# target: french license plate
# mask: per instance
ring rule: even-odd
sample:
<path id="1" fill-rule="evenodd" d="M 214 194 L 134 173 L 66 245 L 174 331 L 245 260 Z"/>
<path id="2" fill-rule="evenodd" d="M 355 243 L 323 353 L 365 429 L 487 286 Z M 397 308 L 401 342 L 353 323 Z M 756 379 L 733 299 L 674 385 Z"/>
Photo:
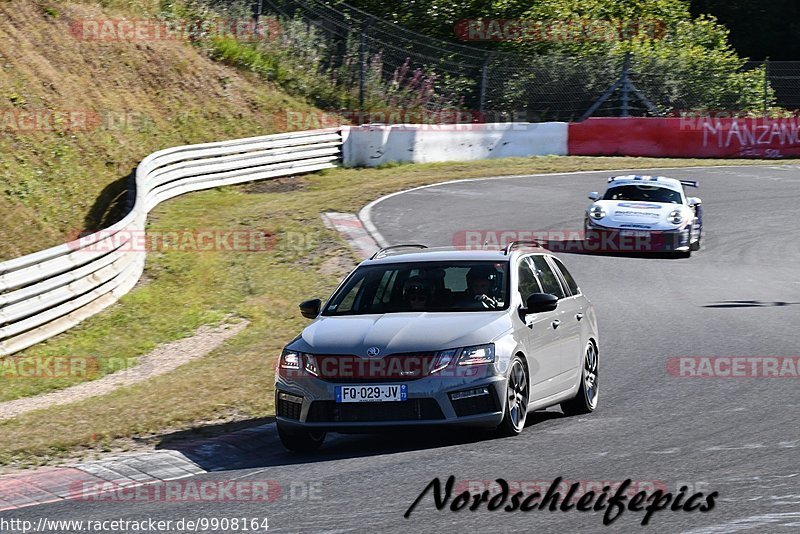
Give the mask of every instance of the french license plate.
<path id="1" fill-rule="evenodd" d="M 620 230 L 620 236 L 629 237 L 647 237 L 650 233 L 646 231 L 636 230 Z"/>
<path id="2" fill-rule="evenodd" d="M 403 384 L 401 385 L 350 385 L 336 386 L 335 390 L 336 400 L 337 403 L 361 402 L 376 402 L 407 401 L 407 385 Z"/>

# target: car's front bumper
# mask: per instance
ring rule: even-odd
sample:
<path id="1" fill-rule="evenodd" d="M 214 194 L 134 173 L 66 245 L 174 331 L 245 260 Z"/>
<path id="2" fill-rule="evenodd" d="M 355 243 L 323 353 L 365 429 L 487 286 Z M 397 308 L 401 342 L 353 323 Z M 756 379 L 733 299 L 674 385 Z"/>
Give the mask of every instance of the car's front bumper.
<path id="1" fill-rule="evenodd" d="M 688 251 L 690 247 L 690 229 L 686 227 L 673 230 L 655 230 L 632 228 L 619 228 L 602 226 L 588 220 L 585 222 L 584 249 L 588 252 L 619 252 L 623 253 L 672 252 Z"/>
<path id="2" fill-rule="evenodd" d="M 407 401 L 336 403 L 336 386 L 351 385 L 346 382 L 332 382 L 309 376 L 287 378 L 279 375 L 276 384 L 276 418 L 282 425 L 339 432 L 366 432 L 415 426 L 472 426 L 492 428 L 500 424 L 503 416 L 505 387 L 504 375 L 488 372 L 472 377 L 447 377 L 432 375 L 423 378 L 390 383 L 407 385 Z M 464 399 L 452 400 L 450 393 L 472 391 L 473 395 Z M 371 382 L 358 381 L 357 385 L 370 385 Z M 375 384 L 388 384 L 385 380 Z M 485 389 L 486 394 L 478 393 Z"/>

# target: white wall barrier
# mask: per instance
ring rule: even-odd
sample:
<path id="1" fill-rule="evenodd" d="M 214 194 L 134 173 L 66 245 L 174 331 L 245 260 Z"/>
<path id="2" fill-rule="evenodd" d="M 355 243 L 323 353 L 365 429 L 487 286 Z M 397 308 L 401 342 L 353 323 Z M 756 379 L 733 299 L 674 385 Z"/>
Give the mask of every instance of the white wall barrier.
<path id="1" fill-rule="evenodd" d="M 66 330 L 114 303 L 135 285 L 144 270 L 145 252 L 126 246 L 127 241 L 144 232 L 147 213 L 160 202 L 184 193 L 214 187 L 308 172 L 333 167 L 341 155 L 341 133 L 335 130 L 316 130 L 170 148 L 148 155 L 137 168 L 135 179 L 135 201 L 131 210 L 123 219 L 106 229 L 71 242 L 0 263 L 0 357 L 14 353 Z"/>
<path id="2" fill-rule="evenodd" d="M 367 125 L 356 127 L 343 127 L 343 165 L 347 167 L 372 167 L 391 162 L 414 163 L 425 163 L 449 161 L 467 161 L 494 158 L 548 155 L 567 155 L 568 125 L 560 122 L 538 123 L 517 123 L 429 125 Z"/>

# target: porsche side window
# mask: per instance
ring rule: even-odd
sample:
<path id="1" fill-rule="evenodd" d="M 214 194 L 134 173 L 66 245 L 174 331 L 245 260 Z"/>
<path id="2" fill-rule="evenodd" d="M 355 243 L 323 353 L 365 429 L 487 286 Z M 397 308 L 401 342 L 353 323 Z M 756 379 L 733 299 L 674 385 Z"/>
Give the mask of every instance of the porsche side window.
<path id="1" fill-rule="evenodd" d="M 543 256 L 533 256 L 532 258 L 538 278 L 544 292 L 555 295 L 560 298 L 564 298 L 566 296 L 559 282 L 557 277 Z"/>

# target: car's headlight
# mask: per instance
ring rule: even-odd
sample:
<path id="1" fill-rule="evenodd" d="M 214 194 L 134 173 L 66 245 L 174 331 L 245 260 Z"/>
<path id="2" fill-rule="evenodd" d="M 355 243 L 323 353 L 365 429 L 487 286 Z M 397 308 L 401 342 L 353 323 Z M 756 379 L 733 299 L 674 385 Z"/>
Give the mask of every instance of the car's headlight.
<path id="1" fill-rule="evenodd" d="M 495 360 L 495 349 L 494 344 L 487 344 L 483 345 L 468 347 L 462 349 L 458 359 L 458 365 L 468 365 L 493 363 Z"/>
<path id="2" fill-rule="evenodd" d="M 683 214 L 680 210 L 676 209 L 671 211 L 667 217 L 668 221 L 674 225 L 679 225 L 684 222 L 684 218 Z"/>
<path id="3" fill-rule="evenodd" d="M 446 367 L 455 359 L 458 349 L 451 349 L 449 350 L 441 351 L 437 353 L 432 366 L 430 373 L 434 373 L 440 371 Z"/>
<path id="4" fill-rule="evenodd" d="M 313 355 L 291 350 L 285 349 L 282 352 L 279 365 L 281 369 L 284 369 L 294 371 L 299 371 L 301 368 L 314 376 L 318 376 L 319 372 Z"/>
<path id="5" fill-rule="evenodd" d="M 304 370 L 309 373 L 315 376 L 319 376 L 319 372 L 314 356 L 310 354 L 304 354 Z"/>
<path id="6" fill-rule="evenodd" d="M 302 362 L 302 353 L 285 349 L 282 352 L 280 359 L 280 368 L 285 369 L 295 370 L 299 370 Z"/>
<path id="7" fill-rule="evenodd" d="M 606 215 L 606 213 L 601 206 L 595 205 L 590 208 L 589 213 L 592 218 L 596 220 L 603 219 Z"/>

